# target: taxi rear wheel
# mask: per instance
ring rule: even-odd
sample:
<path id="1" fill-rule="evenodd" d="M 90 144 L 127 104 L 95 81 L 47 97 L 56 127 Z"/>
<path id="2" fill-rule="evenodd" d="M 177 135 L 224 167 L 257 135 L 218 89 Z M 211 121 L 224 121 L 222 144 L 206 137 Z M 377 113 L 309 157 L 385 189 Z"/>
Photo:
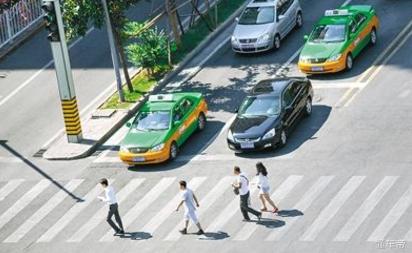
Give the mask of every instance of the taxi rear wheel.
<path id="1" fill-rule="evenodd" d="M 352 69 L 353 65 L 353 59 L 351 54 L 349 52 L 346 58 L 346 70 L 348 71 Z"/>
<path id="2" fill-rule="evenodd" d="M 376 45 L 377 41 L 377 35 L 376 30 L 377 29 L 373 28 L 370 34 L 370 43 L 372 46 Z"/>
<path id="3" fill-rule="evenodd" d="M 204 130 L 206 125 L 206 121 L 207 121 L 205 116 L 204 113 L 200 113 L 198 117 L 197 124 L 198 122 L 198 131 L 200 131 Z"/>
<path id="4" fill-rule="evenodd" d="M 170 161 L 174 160 L 177 156 L 178 152 L 178 147 L 176 143 L 177 142 L 172 142 L 172 144 L 170 146 L 169 155 L 169 159 Z"/>

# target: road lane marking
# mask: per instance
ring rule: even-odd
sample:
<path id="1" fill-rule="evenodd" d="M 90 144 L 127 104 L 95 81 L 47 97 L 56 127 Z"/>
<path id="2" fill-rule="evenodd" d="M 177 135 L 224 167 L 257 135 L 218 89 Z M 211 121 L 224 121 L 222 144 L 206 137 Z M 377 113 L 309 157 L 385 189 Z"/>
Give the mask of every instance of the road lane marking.
<path id="1" fill-rule="evenodd" d="M 412 34 L 412 29 L 411 31 L 412 23 L 412 19 L 404 28 L 377 58 L 367 70 L 358 78 L 356 82 L 360 83 L 358 88 L 353 94 L 346 102 L 343 106 L 348 107 L 355 98 L 362 90 L 366 88 L 377 75 L 386 64 L 399 50 L 406 42 Z M 387 56 L 388 52 L 390 54 Z M 368 78 L 365 80 L 363 79 Z"/>
<path id="2" fill-rule="evenodd" d="M 20 158 L 16 157 L 0 157 L 0 163 L 23 163 L 23 162 Z"/>
<path id="3" fill-rule="evenodd" d="M 60 190 L 52 197 L 39 209 L 29 218 L 14 232 L 2 242 L 9 243 L 16 243 L 22 238 L 35 226 L 43 219 L 56 207 L 67 197 L 67 192 L 63 191 L 64 190 Z M 73 179 L 67 183 L 64 187 L 68 191 L 73 191 L 85 180 L 81 179 Z"/>
<path id="4" fill-rule="evenodd" d="M 218 138 L 228 131 L 228 130 L 233 122 L 236 118 L 237 114 L 235 114 L 230 117 L 230 118 L 225 124 L 219 132 L 217 133 L 201 148 L 199 153 L 201 154 L 205 151 L 206 151 L 209 146 Z"/>
<path id="5" fill-rule="evenodd" d="M 14 96 L 21 90 L 27 86 L 29 84 L 46 69 L 51 66 L 54 62 L 54 60 L 51 60 L 39 70 L 30 77 L 20 85 L 8 95 L 1 100 L 0 101 L 0 106 L 2 106 L 4 104 Z M 95 29 L 94 28 L 90 28 L 86 33 L 85 36 L 81 37 L 77 39 L 72 43 L 70 44 L 68 48 L 69 50 L 77 44 L 86 36 L 91 32 Z"/>
<path id="6" fill-rule="evenodd" d="M 277 205 L 293 190 L 298 183 L 302 180 L 303 176 L 299 175 L 291 175 L 281 184 L 271 196 L 271 198 L 275 203 Z M 244 241 L 249 239 L 251 235 L 255 232 L 257 228 L 256 224 L 252 223 L 246 223 L 236 235 L 235 234 L 234 240 L 237 241 Z"/>
<path id="7" fill-rule="evenodd" d="M 24 179 L 13 179 L 9 181 L 0 189 L 0 201 L 4 200 L 7 196 L 17 188 L 20 184 L 24 182 Z"/>
<path id="8" fill-rule="evenodd" d="M 205 197 L 200 200 L 200 206 L 198 210 L 197 209 L 197 214 L 201 224 L 202 222 L 200 218 L 206 213 L 206 212 L 230 186 L 231 182 L 235 180 L 233 178 L 232 176 L 229 176 L 222 178 L 208 193 Z M 178 231 L 178 230 L 182 228 L 184 224 L 184 222 L 182 221 L 176 225 L 172 231 L 168 234 L 164 240 L 167 241 L 176 241 L 180 239 L 181 235 Z M 192 222 L 189 227 L 189 229 L 193 226 Z"/>
<path id="9" fill-rule="evenodd" d="M 101 185 L 97 185 L 83 197 L 84 201 L 77 203 L 73 206 L 55 223 L 36 241 L 38 242 L 49 242 L 63 230 L 77 215 L 92 203 L 103 190 Z M 116 180 L 109 179 L 109 181 L 111 184 Z"/>
<path id="10" fill-rule="evenodd" d="M 232 200 L 226 207 L 213 221 L 206 229 L 205 231 L 212 233 L 216 233 L 224 231 L 223 230 L 223 228 L 236 213 L 239 209 L 239 197 L 235 196 Z M 251 181 L 252 185 L 257 183 L 258 178 L 254 177 Z M 251 195 L 256 191 L 256 187 L 251 187 L 250 191 L 250 195 Z M 208 238 L 204 236 L 199 239 L 206 239 Z"/>
<path id="11" fill-rule="evenodd" d="M 351 237 L 375 208 L 378 203 L 381 200 L 394 184 L 398 178 L 397 176 L 386 176 L 379 184 L 371 193 L 358 209 L 352 214 L 349 220 L 343 227 L 338 234 L 334 239 L 334 241 L 348 241 Z"/>
<path id="12" fill-rule="evenodd" d="M 412 185 L 401 197 L 391 209 L 389 212 L 370 236 L 368 239 L 369 242 L 377 242 L 380 240 L 384 240 L 386 236 L 389 232 L 395 225 L 410 206 L 412 202 Z"/>
<path id="13" fill-rule="evenodd" d="M 335 176 L 322 176 L 312 185 L 310 189 L 306 191 L 302 198 L 293 208 L 293 209 L 304 213 L 310 206 L 320 195 L 326 188 Z M 301 216 L 296 216 L 294 217 L 284 217 L 285 225 L 277 228 L 270 233 L 266 238 L 265 241 L 279 241 L 286 232 L 298 221 Z"/>
<path id="14" fill-rule="evenodd" d="M 399 98 L 405 98 L 409 96 L 411 92 L 411 90 L 407 90 L 403 91 L 403 92 L 399 94 Z"/>
<path id="15" fill-rule="evenodd" d="M 123 225 L 125 230 L 138 218 L 140 214 L 154 202 L 155 202 L 158 197 L 175 181 L 176 177 L 169 177 L 167 178 L 162 178 L 149 192 L 145 194 L 143 198 L 138 201 L 133 207 L 129 209 L 127 213 L 122 218 Z M 112 234 L 112 230 L 108 230 L 108 231 L 99 241 L 111 242 L 115 239 Z"/>
<path id="16" fill-rule="evenodd" d="M 329 222 L 336 214 L 346 201 L 354 192 L 361 184 L 365 177 L 363 176 L 353 176 L 341 189 L 337 194 L 326 207 L 322 210 L 320 214 L 307 230 L 305 232 L 300 239 L 300 241 L 314 241 L 321 231 L 326 227 Z"/>
<path id="17" fill-rule="evenodd" d="M 125 136 L 129 130 L 129 128 L 125 126 L 123 126 L 107 141 L 102 145 L 105 146 L 114 146 L 120 147 L 120 144 L 122 140 Z M 112 151 L 114 150 L 110 149 L 106 149 L 108 150 L 104 150 L 93 162 L 94 163 L 98 163 L 101 161 L 105 162 L 104 161 L 108 154 Z"/>
<path id="18" fill-rule="evenodd" d="M 25 194 L 19 199 L 6 211 L 0 216 L 0 230 L 5 225 L 21 211 L 27 206 L 41 193 L 51 184 L 50 180 L 44 179 L 40 181 Z"/>
<path id="19" fill-rule="evenodd" d="M 153 236 L 153 234 L 156 230 L 175 210 L 182 198 L 182 193 L 180 192 L 175 195 L 173 199 L 166 204 L 163 209 L 161 209 L 141 230 L 147 233 L 148 233 Z M 188 187 L 192 190 L 195 191 L 206 179 L 206 177 L 195 177 L 188 183 Z"/>
<path id="20" fill-rule="evenodd" d="M 106 202 L 105 205 L 96 212 L 85 224 L 72 235 L 73 236 L 66 241 L 68 242 L 79 242 L 85 238 L 89 233 L 103 221 L 107 214 L 108 208 Z M 140 178 L 135 178 L 128 182 L 117 194 L 118 203 L 120 204 L 127 199 L 128 196 L 136 190 L 146 179 Z"/>

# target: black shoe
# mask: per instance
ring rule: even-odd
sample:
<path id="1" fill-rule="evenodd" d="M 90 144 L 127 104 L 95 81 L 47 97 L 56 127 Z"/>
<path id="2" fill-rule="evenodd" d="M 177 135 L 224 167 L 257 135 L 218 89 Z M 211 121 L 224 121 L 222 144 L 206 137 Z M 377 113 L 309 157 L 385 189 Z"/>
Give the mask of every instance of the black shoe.
<path id="1" fill-rule="evenodd" d="M 260 213 L 257 215 L 258 221 L 260 221 L 262 217 L 262 213 Z"/>
<path id="2" fill-rule="evenodd" d="M 246 222 L 250 222 L 252 220 L 248 218 L 249 219 L 245 219 L 245 218 L 241 221 Z"/>
<path id="3" fill-rule="evenodd" d="M 125 234 L 124 230 L 120 230 L 119 229 L 118 234 L 123 235 Z"/>
<path id="4" fill-rule="evenodd" d="M 205 232 L 201 229 L 195 234 L 199 235 L 203 235 L 204 233 Z"/>
<path id="5" fill-rule="evenodd" d="M 187 234 L 187 229 L 186 228 L 178 231 L 180 232 L 180 233 L 184 235 Z"/>

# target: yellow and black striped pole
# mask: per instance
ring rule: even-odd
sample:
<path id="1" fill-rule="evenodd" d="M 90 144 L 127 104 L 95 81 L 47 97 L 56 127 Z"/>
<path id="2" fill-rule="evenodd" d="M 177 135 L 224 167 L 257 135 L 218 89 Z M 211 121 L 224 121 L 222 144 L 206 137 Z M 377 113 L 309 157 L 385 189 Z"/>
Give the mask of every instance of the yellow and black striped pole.
<path id="1" fill-rule="evenodd" d="M 70 62 L 67 45 L 66 41 L 62 16 L 59 0 L 43 0 L 44 9 L 50 15 L 54 15 L 55 19 L 51 19 L 57 22 L 57 31 L 55 25 L 49 25 L 49 30 L 53 29 L 53 35 L 50 40 L 58 84 L 60 98 L 61 102 L 67 137 L 69 143 L 80 143 L 82 139 L 82 131 L 77 103 L 73 81 Z"/>

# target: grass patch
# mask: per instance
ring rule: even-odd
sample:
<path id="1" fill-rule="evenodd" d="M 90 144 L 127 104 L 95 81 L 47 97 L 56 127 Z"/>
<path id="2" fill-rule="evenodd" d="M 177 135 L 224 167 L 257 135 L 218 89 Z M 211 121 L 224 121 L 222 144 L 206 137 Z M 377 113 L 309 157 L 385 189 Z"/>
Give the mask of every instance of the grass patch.
<path id="1" fill-rule="evenodd" d="M 153 77 L 150 77 L 146 71 L 142 71 L 132 78 L 133 92 L 129 92 L 126 86 L 123 87 L 125 102 L 121 103 L 117 92 L 112 95 L 99 109 L 127 109 L 133 104 L 137 102 L 142 95 L 150 90 L 167 72 L 172 69 L 168 66 L 161 66 L 156 69 Z M 181 36 L 182 44 L 177 50 L 172 51 L 172 58 L 173 64 L 177 64 L 189 53 L 205 39 L 211 32 L 208 28 L 207 24 L 200 17 L 191 28 Z M 245 0 L 222 0 L 218 5 L 218 26 L 222 23 L 238 9 L 241 5 L 245 3 Z M 215 21 L 215 10 L 213 6 L 210 10 L 209 17 L 207 17 L 208 24 L 213 28 L 216 26 Z"/>

